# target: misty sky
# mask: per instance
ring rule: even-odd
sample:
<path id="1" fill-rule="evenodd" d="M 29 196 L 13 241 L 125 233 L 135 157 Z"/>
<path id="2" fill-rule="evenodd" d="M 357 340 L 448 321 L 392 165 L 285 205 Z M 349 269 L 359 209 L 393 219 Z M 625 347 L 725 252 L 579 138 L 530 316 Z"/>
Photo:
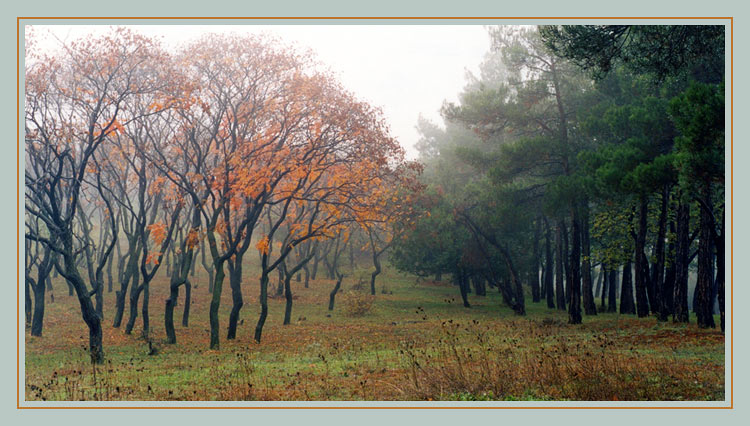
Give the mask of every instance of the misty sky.
<path id="1" fill-rule="evenodd" d="M 165 45 L 175 47 L 204 33 L 213 32 L 255 33 L 268 32 L 291 44 L 312 49 L 320 62 L 329 67 L 344 86 L 360 98 L 382 109 L 391 127 L 391 132 L 407 150 L 409 158 L 417 156 L 413 146 L 419 138 L 415 128 L 419 114 L 437 123 L 441 122 L 438 110 L 445 99 L 455 101 L 464 84 L 467 70 L 477 74 L 478 65 L 489 48 L 489 39 L 486 29 L 480 25 L 256 25 L 252 26 L 236 25 L 225 26 L 213 25 L 137 25 L 128 27 L 146 35 L 161 37 Z M 110 26 L 96 26 L 38 25 L 33 27 L 42 47 L 54 47 L 60 43 L 57 39 L 70 41 L 89 34 L 107 32 Z"/>

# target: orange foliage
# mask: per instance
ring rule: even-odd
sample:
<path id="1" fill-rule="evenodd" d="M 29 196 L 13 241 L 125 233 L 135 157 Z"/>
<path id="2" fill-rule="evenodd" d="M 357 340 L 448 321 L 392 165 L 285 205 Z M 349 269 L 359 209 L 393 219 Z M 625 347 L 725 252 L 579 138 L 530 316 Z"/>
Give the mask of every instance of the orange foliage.
<path id="1" fill-rule="evenodd" d="M 149 232 L 150 237 L 156 245 L 161 245 L 164 241 L 166 237 L 166 225 L 160 222 L 159 223 L 155 223 L 147 226 L 147 229 Z"/>

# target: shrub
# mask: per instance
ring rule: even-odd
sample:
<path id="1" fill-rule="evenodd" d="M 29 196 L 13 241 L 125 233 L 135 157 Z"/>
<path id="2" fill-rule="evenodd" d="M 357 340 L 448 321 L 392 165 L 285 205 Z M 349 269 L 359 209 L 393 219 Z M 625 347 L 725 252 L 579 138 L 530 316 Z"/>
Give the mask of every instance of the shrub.
<path id="1" fill-rule="evenodd" d="M 374 296 L 357 291 L 353 291 L 348 293 L 344 300 L 344 310 L 346 315 L 354 317 L 361 317 L 372 311 L 374 304 Z"/>

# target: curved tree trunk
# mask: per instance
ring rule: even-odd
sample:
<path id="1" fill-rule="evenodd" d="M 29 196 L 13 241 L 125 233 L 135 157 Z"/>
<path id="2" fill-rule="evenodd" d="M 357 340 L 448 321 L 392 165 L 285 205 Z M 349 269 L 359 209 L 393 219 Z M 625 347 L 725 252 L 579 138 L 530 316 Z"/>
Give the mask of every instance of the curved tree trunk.
<path id="1" fill-rule="evenodd" d="M 31 336 L 42 336 L 44 315 L 45 311 L 45 292 L 46 288 L 44 282 L 32 282 L 32 287 L 34 294 L 34 302 L 33 316 L 31 322 Z"/>
<path id="2" fill-rule="evenodd" d="M 213 283 L 212 295 L 209 312 L 210 338 L 210 349 L 218 349 L 220 344 L 219 339 L 219 323 L 218 314 L 223 283 L 225 276 L 223 261 L 219 260 L 218 264 L 214 264 L 215 275 Z"/>
<path id="3" fill-rule="evenodd" d="M 228 267 L 230 274 L 230 282 L 232 301 L 232 308 L 230 312 L 228 329 L 227 332 L 227 339 L 231 340 L 236 338 L 236 333 L 240 311 L 244 304 L 241 289 L 242 263 L 242 257 L 240 256 L 235 261 L 229 260 L 228 263 Z"/>
<path id="4" fill-rule="evenodd" d="M 82 317 L 89 330 L 89 353 L 92 364 L 100 364 L 104 361 L 104 356 L 102 340 L 102 330 L 100 318 L 97 314 L 91 301 L 89 291 L 78 272 L 73 253 L 72 235 L 65 235 L 63 239 L 63 244 L 66 252 L 63 254 L 65 278 L 75 290 L 81 310 Z"/>
<path id="5" fill-rule="evenodd" d="M 139 276 L 135 262 L 136 255 L 133 255 L 128 262 L 123 275 L 123 278 L 120 284 L 120 290 L 116 292 L 116 296 L 115 313 L 113 321 L 113 327 L 116 328 L 120 327 L 124 312 L 127 296 L 127 292 L 131 278 L 133 281 L 133 288 L 138 287 L 139 281 Z"/>
<path id="6" fill-rule="evenodd" d="M 128 321 L 126 325 L 125 334 L 131 334 L 135 324 L 138 314 L 138 302 L 140 295 L 144 288 L 144 284 L 140 284 L 142 285 L 132 287 L 130 295 L 130 308 Z"/>
<path id="7" fill-rule="evenodd" d="M 165 321 L 165 330 L 168 344 L 175 344 L 177 340 L 175 331 L 173 317 L 179 294 L 179 286 L 170 285 L 170 294 L 165 303 L 165 313 L 164 317 Z"/>
<path id="8" fill-rule="evenodd" d="M 329 299 L 328 310 L 331 311 L 334 309 L 335 299 L 335 297 L 341 286 L 342 281 L 344 277 L 344 275 L 343 274 L 339 274 L 335 285 L 333 289 L 330 293 L 329 295 Z"/>
<path id="9" fill-rule="evenodd" d="M 183 310 L 182 323 L 182 327 L 188 327 L 190 310 L 190 306 L 192 302 L 191 297 L 191 293 L 192 287 L 190 281 L 186 279 L 185 286 L 185 305 Z"/>
<path id="10" fill-rule="evenodd" d="M 381 272 L 381 266 L 377 256 L 373 255 L 373 261 L 375 269 L 375 271 L 373 271 L 371 275 L 370 288 L 371 295 L 375 295 L 376 293 L 375 284 L 376 278 Z"/>
<path id="11" fill-rule="evenodd" d="M 32 279 L 27 273 L 25 281 L 25 322 L 27 327 L 31 325 L 32 319 L 32 307 L 31 288 L 36 286 L 31 284 Z"/>
<path id="12" fill-rule="evenodd" d="M 259 302 L 261 306 L 261 312 L 258 321 L 256 325 L 254 336 L 254 340 L 259 343 L 261 340 L 263 327 L 268 313 L 268 304 L 267 302 L 268 296 L 267 292 L 269 279 L 267 271 L 263 270 L 260 281 L 260 293 Z"/>

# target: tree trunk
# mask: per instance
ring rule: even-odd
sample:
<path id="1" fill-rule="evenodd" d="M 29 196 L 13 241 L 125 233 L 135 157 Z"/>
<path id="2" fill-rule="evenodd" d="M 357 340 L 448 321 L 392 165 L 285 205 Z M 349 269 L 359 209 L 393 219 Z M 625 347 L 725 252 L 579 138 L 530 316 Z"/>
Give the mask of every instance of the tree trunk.
<path id="1" fill-rule="evenodd" d="M 165 330 L 168 344 L 176 344 L 176 333 L 175 333 L 173 317 L 179 294 L 179 286 L 175 285 L 170 285 L 170 294 L 165 303 Z"/>
<path id="2" fill-rule="evenodd" d="M 697 319 L 698 326 L 702 328 L 715 328 L 715 323 L 713 317 L 713 304 L 712 289 L 713 275 L 712 270 L 713 262 L 712 243 L 714 231 L 714 224 L 712 216 L 711 189 L 711 185 L 707 183 L 703 185 L 701 197 L 703 198 L 703 204 L 700 209 L 700 222 L 698 256 L 698 267 L 696 289 L 697 296 L 693 303 Z"/>
<path id="3" fill-rule="evenodd" d="M 549 224 L 546 218 L 544 220 L 546 226 L 545 241 L 545 271 L 544 278 L 545 282 L 544 285 L 546 292 L 546 297 L 547 307 L 551 309 L 555 309 L 554 292 L 554 275 L 553 271 L 554 265 L 554 261 L 551 246 L 551 236 L 550 238 L 551 230 Z"/>
<path id="4" fill-rule="evenodd" d="M 313 264 L 311 276 L 310 278 L 314 281 L 316 279 L 319 262 L 319 258 L 316 253 L 316 255 L 313 259 Z M 313 249 L 317 252 L 320 249 L 318 248 Z"/>
<path id="5" fill-rule="evenodd" d="M 633 298 L 632 277 L 632 265 L 631 260 L 628 260 L 623 268 L 623 275 L 621 287 L 620 308 L 620 314 L 636 314 L 636 310 Z"/>
<path id="6" fill-rule="evenodd" d="M 674 305 L 674 293 L 676 269 L 675 258 L 675 253 L 676 249 L 675 244 L 675 238 L 670 237 L 666 253 L 666 257 L 671 259 L 666 269 L 661 293 L 660 302 L 659 321 L 669 321 L 669 316 L 673 313 Z M 669 225 L 670 232 L 671 236 L 676 234 L 675 222 L 672 220 Z"/>
<path id="7" fill-rule="evenodd" d="M 371 295 L 375 295 L 376 293 L 375 284 L 376 278 L 381 272 L 381 265 L 378 258 L 373 249 L 373 262 L 375 269 L 372 273 L 371 276 L 370 289 Z"/>
<path id="8" fill-rule="evenodd" d="M 471 276 L 471 280 L 474 286 L 475 294 L 478 296 L 486 296 L 486 290 L 485 281 L 483 277 L 476 275 Z"/>
<path id="9" fill-rule="evenodd" d="M 149 305 L 150 286 L 150 282 L 146 281 L 143 285 L 143 292 L 142 315 L 142 337 L 147 340 L 148 340 L 150 328 Z"/>
<path id="10" fill-rule="evenodd" d="M 677 211 L 676 226 L 676 238 L 675 257 L 674 261 L 675 267 L 674 301 L 673 322 L 689 322 L 688 293 L 690 234 L 689 236 L 690 206 L 688 202 L 680 201 Z"/>
<path id="11" fill-rule="evenodd" d="M 202 239 L 200 244 L 201 258 L 201 262 L 203 266 L 209 277 L 208 282 L 208 286 L 207 286 L 209 294 L 213 294 L 214 272 L 213 265 L 211 262 L 207 262 L 206 257 L 206 253 L 205 240 Z"/>
<path id="12" fill-rule="evenodd" d="M 104 357 L 102 338 L 102 331 L 100 318 L 96 313 L 90 298 L 89 292 L 77 269 L 73 249 L 72 235 L 65 235 L 63 241 L 65 252 L 63 256 L 66 279 L 70 285 L 74 287 L 80 305 L 82 317 L 89 330 L 89 352 L 92 364 L 99 364 L 103 363 Z"/>
<path id="13" fill-rule="evenodd" d="M 540 263 L 539 242 L 541 230 L 541 220 L 537 219 L 532 245 L 532 255 L 531 264 L 529 270 L 529 278 L 532 296 L 532 303 L 539 303 L 541 299 L 540 291 L 539 272 Z"/>
<path id="14" fill-rule="evenodd" d="M 635 241 L 635 277 L 636 305 L 638 317 L 645 317 L 649 315 L 649 311 L 647 291 L 647 277 L 644 273 L 644 261 L 647 261 L 644 251 L 645 247 L 648 219 L 648 200 L 646 196 L 641 196 L 639 202 L 638 226 Z"/>
<path id="15" fill-rule="evenodd" d="M 236 338 L 236 333 L 240 311 L 244 304 L 241 290 L 242 262 L 242 255 L 233 260 L 229 260 L 228 263 L 232 301 L 232 308 L 230 312 L 228 329 L 227 334 L 227 339 L 232 340 Z"/>
<path id="16" fill-rule="evenodd" d="M 557 310 L 567 310 L 567 304 L 565 294 L 564 272 L 563 267 L 563 250 L 562 235 L 563 231 L 560 223 L 558 222 L 555 241 L 556 247 L 555 269 L 556 291 Z"/>
<path id="17" fill-rule="evenodd" d="M 331 311 L 334 309 L 335 297 L 341 286 L 341 283 L 344 277 L 344 275 L 343 274 L 339 274 L 338 278 L 334 287 L 329 296 L 329 301 L 328 310 Z"/>
<path id="18" fill-rule="evenodd" d="M 223 261 L 220 260 L 214 264 L 215 276 L 209 312 L 210 338 L 210 349 L 219 349 L 219 323 L 218 314 L 220 306 L 220 301 L 224 278 L 225 278 L 224 265 Z"/>
<path id="19" fill-rule="evenodd" d="M 612 313 L 617 313 L 617 307 L 616 305 L 617 301 L 617 278 L 617 271 L 618 270 L 614 269 L 608 272 L 609 274 L 609 284 L 608 305 L 607 312 Z"/>
<path id="20" fill-rule="evenodd" d="M 602 263 L 601 267 L 599 272 L 597 281 L 596 294 L 600 296 L 601 300 L 600 311 L 605 312 L 607 308 L 606 297 L 609 287 L 608 273 L 604 264 Z"/>
<path id="21" fill-rule="evenodd" d="M 289 325 L 290 323 L 293 304 L 293 295 L 291 289 L 290 280 L 291 282 L 291 277 L 287 276 L 284 281 L 285 299 L 285 309 L 284 316 L 283 325 Z"/>
<path id="22" fill-rule="evenodd" d="M 196 265 L 197 261 L 197 252 L 195 252 L 192 257 L 190 269 L 190 276 L 193 277 L 195 276 Z"/>
<path id="23" fill-rule="evenodd" d="M 138 287 L 139 281 L 139 276 L 135 264 L 135 258 L 138 256 L 132 253 L 125 268 L 120 285 L 120 290 L 116 292 L 116 298 L 115 313 L 113 321 L 113 327 L 116 328 L 120 327 L 124 312 L 127 296 L 127 292 L 131 278 L 133 281 L 133 288 Z"/>
<path id="24" fill-rule="evenodd" d="M 582 322 L 581 309 L 581 265 L 580 261 L 581 249 L 581 230 L 577 207 L 573 206 L 571 214 L 572 225 L 571 234 L 570 270 L 571 285 L 569 286 L 571 290 L 570 293 L 569 317 L 568 324 L 579 324 Z"/>
<path id="25" fill-rule="evenodd" d="M 328 279 L 332 279 L 330 280 L 336 279 L 332 264 L 331 264 L 328 259 L 326 255 L 322 260 L 327 272 Z"/>
<path id="26" fill-rule="evenodd" d="M 190 308 L 192 302 L 191 297 L 191 284 L 189 280 L 186 280 L 185 284 L 185 305 L 183 310 L 182 325 L 184 327 L 188 327 L 189 320 Z"/>
<path id="27" fill-rule="evenodd" d="M 113 291 L 113 274 L 112 270 L 114 261 L 114 255 L 110 255 L 107 266 L 107 292 L 110 293 Z"/>
<path id="28" fill-rule="evenodd" d="M 31 325 L 32 319 L 32 307 L 31 288 L 36 285 L 31 285 L 32 278 L 28 274 L 26 275 L 25 284 L 25 323 L 27 327 Z"/>
<path id="29" fill-rule="evenodd" d="M 581 220 L 581 239 L 583 252 L 583 256 L 581 264 L 583 303 L 585 315 L 596 315 L 597 313 L 593 291 L 593 286 L 591 272 L 591 262 L 590 235 L 588 213 L 588 205 L 582 207 L 583 212 Z"/>
<path id="30" fill-rule="evenodd" d="M 667 316 L 662 313 L 664 309 L 664 299 L 666 291 L 664 287 L 665 249 L 665 243 L 668 207 L 669 191 L 669 187 L 665 185 L 662 194 L 656 241 L 654 247 L 655 262 L 652 269 L 651 282 L 654 299 L 650 300 L 651 309 L 652 313 L 658 315 L 658 320 L 663 321 L 667 321 Z"/>
<path id="31" fill-rule="evenodd" d="M 281 297 L 284 293 L 284 280 L 285 282 L 283 269 L 280 266 L 277 271 L 278 273 L 278 282 L 276 292 L 276 297 Z"/>
<path id="32" fill-rule="evenodd" d="M 45 295 L 46 287 L 44 281 L 38 282 L 40 281 L 32 282 L 32 287 L 34 294 L 33 316 L 31 322 L 31 336 L 42 336 L 44 315 L 45 311 Z M 44 280 L 41 276 L 40 279 Z"/>
<path id="33" fill-rule="evenodd" d="M 96 312 L 99 316 L 102 321 L 104 320 L 103 305 L 104 301 L 103 297 L 104 289 L 104 282 L 103 271 L 98 271 L 95 275 L 96 281 L 94 284 L 96 285 L 95 300 L 95 308 Z"/>
<path id="34" fill-rule="evenodd" d="M 286 302 L 283 325 L 289 325 L 291 320 L 291 315 L 293 304 L 293 295 L 291 289 L 291 277 L 296 274 L 299 275 L 299 270 L 303 268 L 310 259 L 309 255 L 308 257 L 301 259 L 299 263 L 289 272 L 286 268 L 286 264 L 282 262 L 280 266 L 284 269 L 285 281 L 284 280 L 285 293 L 285 298 Z"/>
<path id="35" fill-rule="evenodd" d="M 126 325 L 125 334 L 131 334 L 135 324 L 138 314 L 138 302 L 140 295 L 144 288 L 144 284 L 137 286 L 134 285 L 131 289 L 130 296 L 130 308 L 128 321 Z"/>
<path id="36" fill-rule="evenodd" d="M 259 302 L 261 306 L 261 311 L 258 322 L 257 322 L 254 336 L 254 340 L 260 344 L 262 334 L 262 330 L 268 313 L 268 305 L 267 301 L 268 297 L 268 292 L 267 294 L 269 280 L 268 273 L 264 268 L 261 275 L 260 284 L 260 293 Z"/>
<path id="37" fill-rule="evenodd" d="M 468 282 L 465 271 L 461 269 L 456 273 L 454 275 L 456 278 L 459 288 L 464 308 L 470 308 L 471 306 L 468 300 Z"/>

